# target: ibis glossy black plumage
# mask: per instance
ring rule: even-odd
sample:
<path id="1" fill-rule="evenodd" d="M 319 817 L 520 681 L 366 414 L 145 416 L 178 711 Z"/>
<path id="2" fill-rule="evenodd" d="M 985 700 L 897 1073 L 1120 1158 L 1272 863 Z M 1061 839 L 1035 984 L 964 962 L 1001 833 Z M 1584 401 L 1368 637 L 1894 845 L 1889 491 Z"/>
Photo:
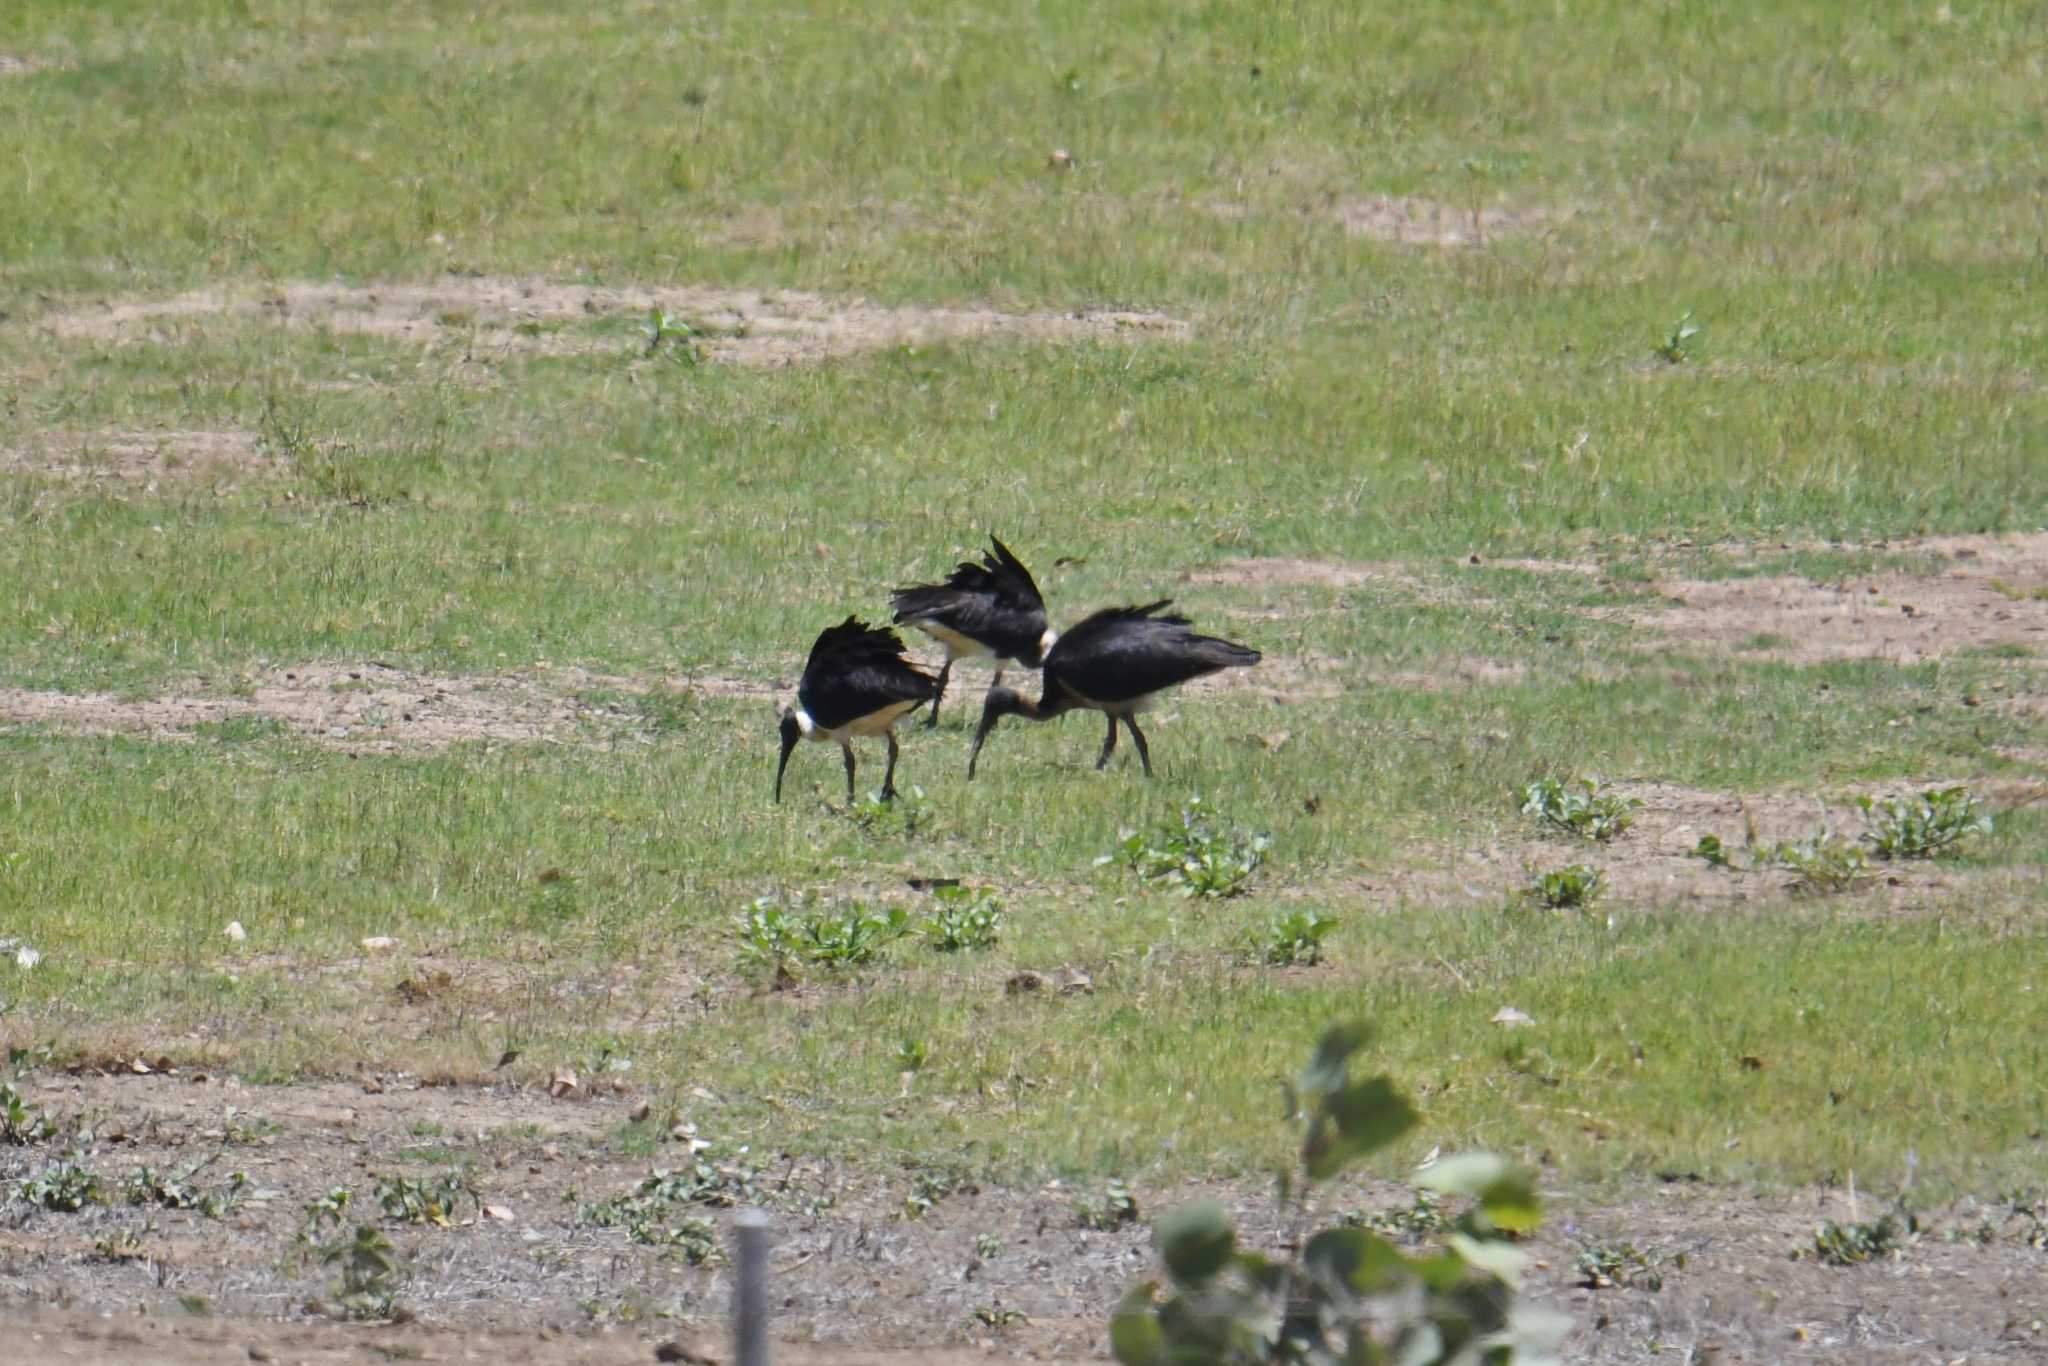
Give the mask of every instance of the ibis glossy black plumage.
<path id="1" fill-rule="evenodd" d="M 1048 624 L 1044 601 L 1030 572 L 1002 542 L 991 535 L 992 551 L 984 553 L 981 562 L 962 561 L 943 584 L 914 585 L 896 590 L 892 596 L 895 624 L 911 626 L 938 641 L 946 649 L 926 725 L 937 726 L 939 705 L 955 659 L 987 656 L 996 665 L 995 683 L 1000 684 L 1003 665 L 1011 661 L 1035 670 L 1058 637 Z"/>
<path id="2" fill-rule="evenodd" d="M 851 615 L 843 623 L 824 629 L 815 641 L 798 687 L 797 706 L 783 710 L 780 723 L 781 750 L 775 785 L 775 800 L 779 802 L 784 770 L 799 739 L 840 744 L 844 758 L 849 804 L 854 800 L 855 760 L 851 741 L 856 737 L 882 736 L 887 742 L 887 766 L 882 792 L 884 800 L 894 797 L 893 776 L 899 750 L 893 727 L 898 720 L 935 697 L 934 678 L 904 657 L 904 644 L 893 630 L 870 626 Z"/>
<path id="3" fill-rule="evenodd" d="M 1105 767 L 1115 748 L 1119 721 L 1130 731 L 1147 777 L 1151 776 L 1148 742 L 1134 719 L 1165 690 L 1226 668 L 1255 666 L 1262 657 L 1256 649 L 1194 632 L 1187 617 L 1166 614 L 1170 599 L 1144 605 L 1100 610 L 1063 634 L 1043 657 L 1041 697 L 1035 702 L 1007 689 L 993 688 L 985 700 L 983 715 L 970 755 L 968 777 L 973 778 L 980 748 L 1000 720 L 1009 714 L 1046 721 L 1078 708 L 1105 713 L 1109 727 L 1096 767 Z"/>

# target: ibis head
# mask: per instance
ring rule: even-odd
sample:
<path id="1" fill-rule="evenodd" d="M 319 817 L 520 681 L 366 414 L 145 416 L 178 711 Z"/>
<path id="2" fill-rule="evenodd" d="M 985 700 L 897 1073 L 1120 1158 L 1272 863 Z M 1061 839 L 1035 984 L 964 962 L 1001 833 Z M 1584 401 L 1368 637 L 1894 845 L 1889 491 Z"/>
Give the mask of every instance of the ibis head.
<path id="1" fill-rule="evenodd" d="M 1040 707 L 1016 692 L 1006 688 L 992 688 L 986 695 L 983 713 L 970 753 L 968 776 L 970 780 L 974 778 L 979 751 L 986 739 L 1004 716 L 1019 715 L 1039 719 Z"/>
<path id="2" fill-rule="evenodd" d="M 775 782 L 775 801 L 779 803 L 784 771 L 791 755 L 802 736 L 802 728 L 795 709 L 786 709 L 781 713 L 780 726 L 780 753 Z"/>

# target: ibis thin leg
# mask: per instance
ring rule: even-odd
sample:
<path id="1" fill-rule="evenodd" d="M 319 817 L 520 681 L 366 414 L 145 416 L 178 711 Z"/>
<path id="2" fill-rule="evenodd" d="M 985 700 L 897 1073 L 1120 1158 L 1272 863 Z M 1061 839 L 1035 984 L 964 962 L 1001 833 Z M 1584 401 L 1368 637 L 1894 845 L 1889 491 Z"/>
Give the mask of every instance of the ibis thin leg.
<path id="1" fill-rule="evenodd" d="M 1115 715 L 1107 714 L 1108 725 L 1106 737 L 1096 767 L 1099 771 L 1105 768 L 1113 753 L 1117 740 L 1117 719 Z"/>
<path id="2" fill-rule="evenodd" d="M 948 683 L 952 661 L 952 655 L 948 654 L 936 678 L 935 689 L 930 702 L 926 724 L 927 728 L 935 728 L 938 722 L 939 704 Z"/>
<path id="3" fill-rule="evenodd" d="M 1152 770 L 1149 758 L 1149 749 L 1146 738 L 1137 725 L 1134 717 L 1127 716 L 1123 719 L 1140 754 L 1144 775 L 1148 778 L 1152 777 Z"/>
<path id="4" fill-rule="evenodd" d="M 897 761 L 899 750 L 898 742 L 892 730 L 884 732 L 887 745 L 887 764 L 881 798 L 886 801 L 894 798 L 896 794 L 893 784 L 893 776 Z"/>
<path id="5" fill-rule="evenodd" d="M 847 782 L 847 799 L 850 806 L 855 800 L 855 773 L 856 763 L 854 754 L 850 743 L 842 742 L 842 750 Z"/>

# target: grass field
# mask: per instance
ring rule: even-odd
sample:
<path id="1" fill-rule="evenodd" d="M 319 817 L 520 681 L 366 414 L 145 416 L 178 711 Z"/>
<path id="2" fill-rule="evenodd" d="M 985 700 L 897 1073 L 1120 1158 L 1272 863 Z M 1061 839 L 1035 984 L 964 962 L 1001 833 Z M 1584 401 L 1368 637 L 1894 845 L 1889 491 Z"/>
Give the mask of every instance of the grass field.
<path id="1" fill-rule="evenodd" d="M 279 1088 L 392 1072 L 544 1092 L 558 1069 L 605 1076 L 733 1141 L 845 1163 L 886 1183 L 962 1171 L 997 1188 L 1122 1177 L 1169 1189 L 1255 1174 L 1282 1152 L 1272 1087 L 1333 1018 L 1371 1017 L 1383 1062 L 1424 1104 L 1422 1150 L 1484 1145 L 1537 1163 L 1563 1198 L 1628 1202 L 1661 1172 L 1774 1195 L 1840 1185 L 1934 1201 L 2042 1186 L 2048 1022 L 2040 781 L 2048 756 L 2048 327 L 2040 314 L 2048 225 L 2048 19 L 2033 5 L 1460 5 L 1378 13 L 1347 5 L 501 5 L 17 2 L 0 15 L 0 847 L 0 933 L 42 956 L 0 973 L 0 1031 L 54 1068 L 152 1058 Z M 972 553 L 992 528 L 1032 564 L 1061 623 L 1107 603 L 1173 596 L 1203 625 L 1266 652 L 1259 670 L 1182 694 L 1151 728 L 1159 776 L 1091 771 L 1097 726 L 1005 727 L 964 779 L 982 674 L 962 670 L 939 731 L 907 730 L 898 808 L 842 807 L 836 759 L 808 746 L 773 806 L 774 715 L 816 630 Z M 1950 860 L 1885 864 L 1832 896 L 1686 858 L 1697 837 L 1863 829 L 1848 798 L 1968 781 L 1997 823 Z M 734 935 L 756 897 L 932 910 L 928 877 L 988 888 L 1004 915 L 995 947 L 943 955 L 908 937 L 869 965 L 770 991 Z M 1185 900 L 1104 862 L 1124 833 L 1172 826 L 1195 797 L 1225 825 L 1272 840 L 1242 897 Z M 1644 799 L 1639 826 L 1608 847 L 1545 837 L 1518 806 L 1532 780 L 1588 774 Z M 1270 967 L 1245 946 L 1294 911 L 1334 917 L 1321 966 Z M 1531 874 L 1582 860 L 1609 874 L 1590 910 L 1546 911 L 1519 895 Z M 1092 989 L 1013 993 L 1012 975 L 1065 969 Z"/>

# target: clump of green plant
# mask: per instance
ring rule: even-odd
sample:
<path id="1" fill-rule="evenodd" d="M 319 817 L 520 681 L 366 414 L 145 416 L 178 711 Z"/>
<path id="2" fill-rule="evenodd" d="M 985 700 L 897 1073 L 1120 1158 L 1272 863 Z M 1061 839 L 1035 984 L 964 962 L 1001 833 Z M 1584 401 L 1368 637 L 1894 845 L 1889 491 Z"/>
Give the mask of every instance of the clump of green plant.
<path id="1" fill-rule="evenodd" d="M 1271 966 L 1314 966 L 1322 961 L 1324 939 L 1339 925 L 1339 919 L 1308 910 L 1294 910 L 1276 915 L 1266 927 L 1248 927 L 1240 937 L 1240 954 L 1247 960 Z"/>
<path id="2" fill-rule="evenodd" d="M 154 1223 L 147 1220 L 140 1229 L 128 1227 L 113 1230 L 93 1242 L 93 1259 L 101 1262 L 119 1264 L 142 1259 L 147 1255 L 144 1248 L 144 1240 L 156 1231 Z"/>
<path id="3" fill-rule="evenodd" d="M 864 966 L 874 961 L 890 944 L 910 933 L 908 912 L 898 906 L 875 912 L 857 901 L 795 915 L 772 898 L 759 898 L 747 907 L 736 933 L 742 967 L 773 974 L 792 973 L 797 965 L 812 964 L 833 970 Z"/>
<path id="4" fill-rule="evenodd" d="M 862 797 L 849 807 L 846 814 L 865 834 L 878 838 L 912 839 L 930 828 L 932 812 L 921 787 L 913 785 L 886 799 L 878 792 L 872 792 Z"/>
<path id="5" fill-rule="evenodd" d="M 388 1239 L 372 1224 L 358 1225 L 352 1238 L 338 1239 L 319 1250 L 321 1263 L 338 1267 L 342 1276 L 338 1302 L 348 1317 L 362 1319 L 391 1318 L 401 1275 L 395 1252 Z"/>
<path id="6" fill-rule="evenodd" d="M 1885 860 L 1931 858 L 1953 851 L 1966 837 L 1993 831 L 1992 817 L 1964 785 L 1928 790 L 1916 796 L 1892 796 L 1880 800 L 1865 796 L 1855 798 L 1870 827 L 1862 837 L 1877 857 Z"/>
<path id="7" fill-rule="evenodd" d="M 1674 364 L 1682 363 L 1689 355 L 1689 342 L 1703 330 L 1692 321 L 1693 315 L 1689 309 L 1675 321 L 1664 339 L 1655 349 L 1656 355 L 1667 363 Z"/>
<path id="8" fill-rule="evenodd" d="M 1814 1260 L 1833 1267 L 1855 1265 L 1886 1257 L 1895 1259 L 1901 1255 L 1915 1229 L 1910 1218 L 1905 1224 L 1888 1212 L 1873 1222 L 1855 1222 L 1845 1225 L 1829 1220 L 1818 1226 L 1811 1245 L 1794 1249 L 1790 1255 L 1793 1260 Z"/>
<path id="9" fill-rule="evenodd" d="M 132 1205 L 153 1205 L 164 1208 L 195 1211 L 210 1219 L 220 1219 L 239 1202 L 248 1185 L 247 1175 L 241 1171 L 231 1172 L 224 1186 L 210 1191 L 202 1188 L 190 1179 L 198 1173 L 196 1167 L 178 1176 L 160 1173 L 145 1164 L 131 1174 L 126 1187 L 126 1201 Z"/>
<path id="10" fill-rule="evenodd" d="M 11 1083 L 0 1083 L 0 1142 L 18 1146 L 24 1146 L 43 1141 L 53 1136 L 56 1127 L 41 1106 L 28 1102 Z"/>
<path id="11" fill-rule="evenodd" d="M 1523 794 L 1521 813 L 1537 817 L 1545 826 L 1574 837 L 1600 842 L 1611 841 L 1631 827 L 1644 803 L 1639 799 L 1621 796 L 1590 778 L 1578 778 L 1569 783 L 1556 778 L 1543 778 L 1529 785 Z"/>
<path id="12" fill-rule="evenodd" d="M 20 1182 L 17 1187 L 17 1198 L 42 1209 L 54 1212 L 77 1213 L 90 1204 L 110 1204 L 108 1187 L 100 1175 L 74 1161 L 67 1160 L 49 1166 Z"/>
<path id="13" fill-rule="evenodd" d="M 1117 850 L 1096 860 L 1098 865 L 1121 861 L 1147 882 L 1172 888 L 1183 897 L 1229 898 L 1245 891 L 1271 843 L 1269 835 L 1251 834 L 1213 822 L 1201 808 L 1201 797 L 1194 797 L 1180 815 L 1178 823 L 1165 825 L 1152 832 L 1120 831 Z"/>
<path id="14" fill-rule="evenodd" d="M 760 1184 L 758 1171 L 745 1161 L 744 1149 L 722 1163 L 709 1145 L 694 1155 L 687 1165 L 672 1169 L 655 1169 L 630 1192 L 581 1205 L 578 1221 L 597 1228 L 621 1227 L 635 1243 L 675 1249 L 693 1266 L 713 1262 L 720 1256 L 715 1230 L 708 1222 L 679 1213 L 685 1207 L 723 1208 L 765 1202 L 769 1197 Z"/>
<path id="15" fill-rule="evenodd" d="M 1116 1181 L 1109 1181 L 1098 1196 L 1084 1196 L 1075 1203 L 1077 1219 L 1083 1228 L 1105 1231 L 1117 1229 L 1138 1221 L 1140 1212 L 1137 1203 L 1125 1185 Z"/>
<path id="16" fill-rule="evenodd" d="M 699 364 L 703 358 L 703 351 L 697 339 L 698 331 L 690 322 L 667 315 L 658 305 L 650 306 L 649 315 L 642 329 L 647 342 L 645 355 L 652 356 L 658 353 L 665 344 L 671 346 L 670 354 L 681 363 L 691 366 Z"/>
<path id="17" fill-rule="evenodd" d="M 1752 830 L 1740 860 L 1715 834 L 1704 835 L 1692 852 L 1713 866 L 1735 872 L 1785 871 L 1793 874 L 1792 890 L 1828 894 L 1848 890 L 1868 874 L 1868 860 L 1859 844 L 1836 834 L 1824 825 L 1821 830 L 1800 840 L 1765 843 L 1757 841 Z"/>
<path id="18" fill-rule="evenodd" d="M 1525 894 L 1534 903 L 1550 909 L 1581 909 L 1591 904 L 1603 887 L 1604 874 L 1585 864 L 1570 864 L 1554 870 L 1531 875 Z"/>
<path id="19" fill-rule="evenodd" d="M 928 947 L 937 952 L 954 952 L 990 948 L 999 941 L 1002 919 L 1001 905 L 989 890 L 956 885 L 937 886 L 931 890 L 938 909 L 922 923 L 922 935 Z"/>
<path id="20" fill-rule="evenodd" d="M 1423 1188 L 1469 1201 L 1434 1252 L 1410 1255 L 1370 1228 L 1338 1225 L 1286 1243 L 1299 1253 L 1268 1255 L 1240 1247 L 1236 1229 L 1221 1206 L 1205 1202 L 1176 1211 L 1154 1225 L 1168 1284 L 1150 1281 L 1129 1290 L 1111 1321 L 1111 1346 L 1124 1366 L 1271 1366 L 1278 1363 L 1398 1362 L 1421 1366 L 1500 1361 L 1547 1363 L 1570 1323 L 1519 1301 L 1515 1282 L 1528 1256 L 1511 1242 L 1540 1225 L 1540 1210 L 1529 1176 L 1493 1154 L 1475 1153 L 1440 1159 L 1421 1174 Z M 1329 1030 L 1290 1093 L 1289 1119 L 1301 1129 L 1300 1173 L 1282 1172 L 1282 1206 L 1296 1201 L 1296 1227 L 1306 1220 L 1309 1189 L 1413 1129 L 1419 1118 L 1388 1077 L 1351 1081 L 1348 1063 L 1369 1037 L 1360 1025 Z"/>
<path id="21" fill-rule="evenodd" d="M 478 1215 L 481 1211 L 481 1195 L 473 1180 L 463 1172 L 451 1169 L 434 1179 L 388 1176 L 378 1178 L 374 1196 L 385 1217 L 401 1222 L 447 1227 L 457 1218 L 460 1204 L 467 1197 Z"/>
<path id="22" fill-rule="evenodd" d="M 348 1187 L 338 1185 L 305 1205 L 302 1214 L 303 1229 L 301 1237 L 309 1241 L 316 1240 L 321 1233 L 329 1229 L 338 1229 L 343 1222 L 354 1195 Z"/>
<path id="23" fill-rule="evenodd" d="M 1415 1192 L 1411 1205 L 1342 1215 L 1342 1222 L 1348 1227 L 1364 1227 L 1411 1244 L 1432 1235 L 1441 1233 L 1451 1227 L 1451 1216 L 1439 1194 L 1426 1190 Z"/>
<path id="24" fill-rule="evenodd" d="M 931 1211 L 940 1201 L 957 1192 L 972 1189 L 973 1184 L 967 1175 L 959 1171 L 928 1168 L 921 1168 L 913 1171 L 911 1185 L 903 1203 L 903 1218 L 912 1220 L 920 1218 Z"/>
<path id="25" fill-rule="evenodd" d="M 1664 1278 L 1662 1268 L 1666 1263 L 1682 1270 L 1685 1260 L 1683 1252 L 1670 1257 L 1645 1252 L 1629 1241 L 1616 1244 L 1590 1245 L 1582 1248 L 1574 1262 L 1579 1284 L 1590 1289 L 1629 1288 L 1657 1292 L 1663 1288 Z"/>

